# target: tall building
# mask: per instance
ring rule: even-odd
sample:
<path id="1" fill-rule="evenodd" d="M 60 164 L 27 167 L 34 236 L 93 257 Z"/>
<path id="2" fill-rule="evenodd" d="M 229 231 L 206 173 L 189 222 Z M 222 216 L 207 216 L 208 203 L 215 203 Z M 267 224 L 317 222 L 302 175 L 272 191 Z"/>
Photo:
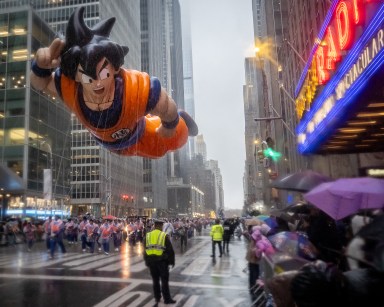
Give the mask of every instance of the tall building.
<path id="1" fill-rule="evenodd" d="M 17 7 L 8 2 L 1 2 L 0 7 L 0 52 L 1 56 L 0 67 L 0 163 L 9 168 L 23 179 L 24 188 L 16 192 L 10 191 L 6 196 L 1 193 L 2 199 L 2 210 L 7 209 L 3 214 L 19 216 L 28 215 L 37 218 L 43 218 L 52 214 L 67 215 L 68 207 L 68 196 L 70 192 L 70 114 L 62 104 L 48 95 L 35 91 L 30 84 L 30 68 L 31 62 L 38 48 L 48 45 L 55 35 L 48 25 L 35 14 L 28 5 L 20 3 Z"/>
<path id="2" fill-rule="evenodd" d="M 177 217 L 191 217 L 196 218 L 205 216 L 204 199 L 204 193 L 194 185 L 190 183 L 186 184 L 173 182 L 168 185 L 168 196 L 170 205 L 169 205 L 168 209 L 159 212 L 156 216 Z"/>
<path id="3" fill-rule="evenodd" d="M 207 160 L 207 152 L 206 145 L 204 141 L 203 135 L 198 135 L 196 138 L 196 155 L 191 159 L 188 172 L 189 174 L 189 180 L 194 186 L 199 188 L 204 194 L 204 203 L 205 213 L 208 217 L 211 212 L 218 213 L 219 211 L 224 209 L 224 194 L 222 176 L 218 165 L 218 161 L 214 160 Z"/>
<path id="4" fill-rule="evenodd" d="M 169 43 L 167 52 L 169 52 L 169 66 L 170 70 L 169 77 L 170 94 L 180 109 L 185 109 L 184 98 L 183 66 L 182 28 L 181 25 L 181 13 L 179 0 L 165 0 L 166 6 L 165 22 L 168 27 L 169 39 Z M 176 178 L 182 178 L 187 181 L 187 162 L 188 164 L 187 145 L 175 152 L 168 153 L 168 176 L 173 180 Z"/>
<path id="5" fill-rule="evenodd" d="M 168 64 L 165 56 L 167 48 L 166 48 L 168 40 L 166 37 L 167 30 L 164 21 L 166 8 L 164 1 L 148 0 L 140 0 L 141 36 L 141 69 L 149 73 L 150 76 L 154 76 L 158 78 L 163 86 L 166 87 L 167 81 L 167 74 L 168 70 L 163 68 Z M 157 159 L 143 159 L 143 170 L 144 200 L 145 215 L 151 216 L 157 210 L 162 210 L 167 209 L 168 200 L 167 193 L 167 156 Z"/>
<path id="6" fill-rule="evenodd" d="M 190 0 L 181 0 L 180 4 L 181 6 L 182 37 L 183 55 L 183 62 L 184 84 L 184 106 L 186 111 L 195 119 L 194 87 L 193 84 L 193 73 L 192 50 L 191 28 L 190 25 Z M 189 158 L 193 157 L 195 154 L 195 138 L 190 137 L 188 141 L 187 153 Z"/>
<path id="7" fill-rule="evenodd" d="M 262 76 L 260 72 L 257 68 L 257 62 L 255 57 L 245 58 L 245 85 L 243 86 L 243 90 L 245 125 L 245 151 L 246 155 L 244 175 L 244 204 L 246 208 L 257 201 L 263 200 L 263 165 L 258 156 L 258 151 L 261 150 L 262 132 L 261 127 L 261 123 L 254 120 L 256 118 L 260 118 L 264 117 L 263 107 Z"/>
<path id="8" fill-rule="evenodd" d="M 196 155 L 201 155 L 205 164 L 206 160 L 207 162 L 207 151 L 206 144 L 204 140 L 204 138 L 202 134 L 196 136 Z"/>
<path id="9" fill-rule="evenodd" d="M 216 211 L 220 210 L 224 210 L 224 198 L 223 185 L 221 172 L 217 160 L 210 160 L 206 162 L 206 167 L 209 171 L 210 169 L 214 175 L 214 187 L 215 187 L 214 191 L 215 197 L 214 196 Z"/>
<path id="10" fill-rule="evenodd" d="M 280 202 L 285 196 L 280 197 L 277 191 L 268 188 L 269 183 L 279 175 L 290 173 L 300 170 L 303 166 L 303 160 L 297 152 L 295 144 L 296 138 L 294 131 L 296 125 L 294 105 L 294 100 L 286 90 L 282 77 L 284 69 L 284 58 L 280 51 L 284 47 L 285 29 L 288 23 L 287 18 L 287 2 L 276 0 L 269 1 L 261 0 L 252 0 L 255 42 L 255 57 L 247 59 L 245 63 L 246 75 L 246 83 L 244 87 L 246 155 L 246 161 L 244 179 L 245 207 L 257 201 L 264 201 L 268 207 Z M 282 154 L 281 160 L 276 161 L 263 155 L 263 150 L 270 148 Z"/>
<path id="11" fill-rule="evenodd" d="M 141 0 L 141 32 L 142 54 L 142 69 L 159 78 L 163 86 L 174 100 L 180 109 L 185 109 L 184 98 L 183 67 L 183 57 L 180 4 L 178 0 L 167 0 L 163 1 L 145 0 Z M 168 182 L 168 188 L 173 189 L 175 185 L 180 184 L 189 183 L 188 171 L 189 153 L 188 145 L 175 152 L 168 153 L 166 159 L 148 160 L 144 159 L 144 195 L 146 202 L 146 208 L 153 212 L 156 208 L 158 216 L 161 210 L 167 210 L 167 206 L 173 208 L 175 204 L 170 200 L 167 199 L 167 193 L 164 193 L 165 183 Z M 164 166 L 168 167 L 165 175 L 164 173 Z"/>

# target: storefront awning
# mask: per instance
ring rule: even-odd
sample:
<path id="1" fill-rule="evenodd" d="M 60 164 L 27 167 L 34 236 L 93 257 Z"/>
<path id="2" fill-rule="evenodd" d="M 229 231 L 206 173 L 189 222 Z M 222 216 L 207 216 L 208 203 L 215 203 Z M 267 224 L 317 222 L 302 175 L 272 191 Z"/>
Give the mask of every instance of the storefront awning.
<path id="1" fill-rule="evenodd" d="M 356 99 L 355 107 L 346 114 L 344 119 L 342 119 L 342 123 L 322 145 L 319 149 L 319 153 L 356 153 L 379 152 L 384 151 L 384 94 L 383 87 L 384 73 L 382 70 L 370 80 L 369 84 Z"/>

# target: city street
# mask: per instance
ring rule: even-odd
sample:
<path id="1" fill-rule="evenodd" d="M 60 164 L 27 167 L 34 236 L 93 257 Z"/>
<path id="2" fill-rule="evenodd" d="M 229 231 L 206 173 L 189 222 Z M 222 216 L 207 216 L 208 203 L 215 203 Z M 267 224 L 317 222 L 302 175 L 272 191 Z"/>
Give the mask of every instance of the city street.
<path id="1" fill-rule="evenodd" d="M 54 259 L 50 260 L 43 242 L 37 242 L 30 253 L 25 244 L 18 244 L 14 246 L 0 247 L 0 296 L 1 306 L 106 306 L 153 306 L 155 303 L 152 292 L 152 281 L 141 255 L 143 246 L 139 244 L 133 247 L 125 241 L 121 252 L 115 252 L 112 243 L 110 256 L 95 252 L 95 254 L 82 253 L 80 243 L 73 246 L 66 244 L 67 254 L 63 255 L 59 249 L 56 253 Z M 203 230 L 203 235 L 194 237 L 188 241 L 188 249 L 184 252 L 180 251 L 179 242 L 174 243 L 176 255 L 176 264 L 170 274 L 170 287 L 172 296 L 178 302 L 172 305 L 159 304 L 159 306 L 237 306 L 247 307 L 251 305 L 250 299 L 247 288 L 248 282 L 248 275 L 242 271 L 246 266 L 245 253 L 247 244 L 241 239 L 232 239 L 229 253 L 219 259 L 217 251 L 215 259 L 211 258 L 211 241 L 207 230 Z"/>

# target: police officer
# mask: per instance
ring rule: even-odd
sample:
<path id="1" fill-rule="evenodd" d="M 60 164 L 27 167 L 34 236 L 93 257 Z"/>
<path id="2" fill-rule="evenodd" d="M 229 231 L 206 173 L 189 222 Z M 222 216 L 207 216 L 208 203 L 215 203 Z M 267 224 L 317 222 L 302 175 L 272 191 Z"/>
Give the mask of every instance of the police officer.
<path id="1" fill-rule="evenodd" d="M 224 231 L 223 227 L 220 223 L 220 219 L 216 219 L 215 221 L 215 225 L 212 226 L 211 230 L 210 235 L 212 238 L 212 253 L 211 257 L 215 258 L 215 245 L 218 244 L 220 253 L 219 257 L 222 257 L 222 244 Z"/>
<path id="2" fill-rule="evenodd" d="M 164 222 L 160 220 L 154 220 L 154 229 L 146 234 L 144 241 L 145 250 L 144 253 L 144 259 L 146 264 L 149 268 L 152 278 L 154 295 L 156 303 L 155 306 L 158 306 L 162 294 L 165 304 L 173 304 L 177 302 L 171 298 L 169 287 L 169 266 L 170 264 L 173 268 L 175 264 L 175 254 L 169 237 L 166 233 L 162 231 L 163 224 Z M 160 279 L 161 281 L 161 290 L 160 287 Z"/>

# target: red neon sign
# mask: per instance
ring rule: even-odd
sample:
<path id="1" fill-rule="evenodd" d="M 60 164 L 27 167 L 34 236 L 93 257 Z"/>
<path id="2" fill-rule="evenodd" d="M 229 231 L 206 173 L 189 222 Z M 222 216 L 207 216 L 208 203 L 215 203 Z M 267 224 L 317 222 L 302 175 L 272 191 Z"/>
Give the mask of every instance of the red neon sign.
<path id="1" fill-rule="evenodd" d="M 335 40 L 335 31 L 334 29 L 331 25 L 327 30 L 326 39 L 325 39 L 327 46 L 327 56 L 326 67 L 329 71 L 335 69 L 335 64 L 339 61 L 341 57 L 340 54 L 340 50 Z"/>
<path id="2" fill-rule="evenodd" d="M 339 41 L 339 46 L 341 50 L 344 50 L 349 48 L 351 44 L 352 40 L 353 31 L 354 27 L 350 26 L 353 19 L 351 15 L 352 11 L 351 7 L 344 1 L 341 1 L 338 5 L 336 9 L 335 17 L 336 17 L 337 30 Z"/>
<path id="3" fill-rule="evenodd" d="M 326 35 L 321 45 L 319 45 L 315 55 L 316 66 L 317 70 L 317 76 L 320 84 L 324 84 L 330 79 L 329 71 L 335 69 L 336 63 L 340 61 L 341 57 L 341 52 L 347 50 L 352 46 L 356 25 L 364 23 L 364 9 L 363 4 L 364 0 L 350 0 L 348 1 L 340 1 L 336 7 L 332 22 L 328 27 L 326 31 Z M 365 2 L 373 2 L 378 0 L 371 0 Z"/>
<path id="4" fill-rule="evenodd" d="M 353 0 L 353 13 L 354 23 L 357 24 L 361 24 L 365 21 L 364 20 L 362 12 L 362 1 L 364 0 Z"/>

